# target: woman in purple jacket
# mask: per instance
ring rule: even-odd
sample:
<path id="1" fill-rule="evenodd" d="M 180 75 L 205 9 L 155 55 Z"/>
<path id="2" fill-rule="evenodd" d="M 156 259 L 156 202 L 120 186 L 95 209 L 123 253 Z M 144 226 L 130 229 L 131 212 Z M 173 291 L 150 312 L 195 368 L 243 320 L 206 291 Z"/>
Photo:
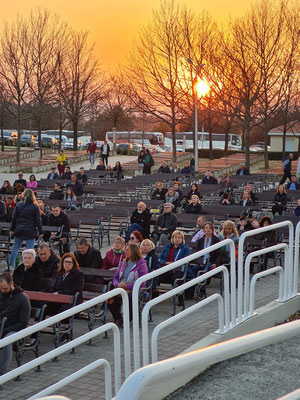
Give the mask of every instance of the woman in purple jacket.
<path id="1" fill-rule="evenodd" d="M 148 273 L 148 269 L 146 261 L 143 258 L 139 247 L 135 244 L 127 244 L 124 251 L 125 259 L 121 263 L 116 272 L 113 279 L 113 286 L 116 288 L 121 288 L 127 291 L 129 299 L 129 305 L 130 321 L 132 318 L 132 291 L 135 281 L 140 277 Z M 115 322 L 117 326 L 122 327 L 123 321 L 120 311 L 122 303 L 121 296 L 118 296 L 111 299 L 108 303 L 108 307 L 111 312 Z M 145 288 L 145 282 L 140 286 Z"/>

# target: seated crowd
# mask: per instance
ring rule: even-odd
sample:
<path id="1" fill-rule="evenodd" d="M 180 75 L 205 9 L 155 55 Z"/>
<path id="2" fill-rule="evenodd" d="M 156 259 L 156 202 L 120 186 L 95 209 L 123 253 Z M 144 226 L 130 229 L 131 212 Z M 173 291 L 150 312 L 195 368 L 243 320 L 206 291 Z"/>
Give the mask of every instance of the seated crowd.
<path id="1" fill-rule="evenodd" d="M 4 330 L 3 337 L 24 328 L 28 324 L 30 306 L 22 291 L 43 291 L 53 293 L 73 295 L 78 294 L 78 303 L 83 302 L 84 283 L 107 284 L 104 278 L 84 269 L 115 270 L 111 286 L 125 289 L 129 296 L 129 302 L 132 303 L 132 290 L 135 282 L 139 277 L 184 258 L 194 252 L 205 249 L 225 239 L 231 239 L 237 248 L 240 234 L 248 230 L 252 230 L 272 224 L 272 219 L 265 215 L 259 220 L 243 215 L 235 221 L 226 220 L 217 232 L 214 226 L 203 213 L 204 207 L 201 203 L 201 185 L 218 185 L 217 197 L 220 204 L 229 206 L 235 203 L 234 197 L 235 187 L 228 175 L 223 179 L 215 179 L 208 170 L 199 186 L 193 182 L 185 196 L 180 182 L 176 179 L 170 187 L 164 187 L 164 182 L 157 182 L 151 198 L 162 202 L 161 211 L 153 223 L 150 209 L 144 201 L 138 203 L 130 218 L 130 225 L 125 237 L 118 236 L 113 239 L 112 247 L 102 256 L 101 251 L 93 247 L 84 236 L 76 240 L 76 250 L 72 253 L 69 242 L 70 220 L 59 203 L 47 208 L 43 200 L 36 200 L 35 194 L 38 185 L 33 174 L 27 183 L 21 172 L 12 187 L 9 181 L 4 181 L 0 192 L 5 198 L 0 200 L 0 220 L 11 222 L 10 233 L 14 241 L 9 263 L 12 276 L 7 272 L 0 275 L 0 313 L 7 292 L 20 299 L 14 314 L 23 316 L 14 325 L 13 318 L 7 320 L 9 328 Z M 161 283 L 178 284 L 224 264 L 229 266 L 229 245 L 207 254 L 182 268 L 168 271 L 152 281 L 152 296 L 158 296 L 157 286 Z M 67 166 L 62 178 L 71 180 L 63 189 L 59 182 L 54 182 L 54 190 L 50 195 L 50 200 L 67 200 L 75 209 L 78 196 L 82 195 L 89 178 L 82 167 L 79 174 L 72 173 Z M 286 210 L 288 199 L 286 187 L 279 185 L 275 194 L 271 213 L 281 215 Z M 179 209 L 187 214 L 195 214 L 195 229 L 188 235 L 178 228 L 178 221 L 176 213 Z M 246 184 L 239 201 L 240 206 L 248 207 L 258 202 L 252 184 Z M 107 303 L 116 324 L 122 327 L 121 297 L 115 297 Z M 255 240 L 260 241 L 256 248 L 270 246 L 277 242 L 276 232 L 271 230 L 254 236 Z M 47 315 L 53 315 L 66 309 L 72 305 L 53 303 L 47 306 Z M 0 374 L 7 370 L 10 356 L 0 353 Z M 18 252 L 25 240 L 26 248 L 22 253 L 22 263 L 17 265 Z M 242 163 L 235 175 L 249 175 L 249 172 Z M 48 174 L 48 179 L 58 180 L 55 168 Z M 121 164 L 117 163 L 113 170 L 119 175 L 123 174 Z M 287 190 L 298 190 L 297 182 L 292 180 Z M 190 166 L 188 162 L 181 171 L 181 175 L 189 174 Z M 170 168 L 162 162 L 161 173 L 170 173 Z M 300 215 L 300 198 L 293 214 Z M 34 251 L 36 236 L 43 240 Z M 183 295 L 178 296 L 178 305 L 184 305 Z M 267 268 L 269 255 L 264 258 L 263 269 Z M 105 169 L 104 162 L 100 161 L 98 170 Z M 193 298 L 193 291 L 189 290 L 185 296 Z M 56 246 L 59 250 L 60 257 L 53 251 Z M 132 317 L 132 307 L 130 306 L 130 320 Z M 51 227 L 60 228 L 52 231 Z M 145 290 L 146 281 L 142 286 Z"/>

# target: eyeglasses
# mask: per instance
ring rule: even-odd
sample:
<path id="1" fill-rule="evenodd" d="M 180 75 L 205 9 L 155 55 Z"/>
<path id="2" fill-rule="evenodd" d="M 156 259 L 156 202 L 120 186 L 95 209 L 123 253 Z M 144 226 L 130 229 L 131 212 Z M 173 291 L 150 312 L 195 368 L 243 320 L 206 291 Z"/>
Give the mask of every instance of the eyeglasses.
<path id="1" fill-rule="evenodd" d="M 129 240 L 132 240 L 137 239 L 133 236 L 129 238 L 131 239 Z"/>
<path id="2" fill-rule="evenodd" d="M 65 260 L 62 262 L 65 264 L 73 264 L 73 261 L 69 261 Z"/>

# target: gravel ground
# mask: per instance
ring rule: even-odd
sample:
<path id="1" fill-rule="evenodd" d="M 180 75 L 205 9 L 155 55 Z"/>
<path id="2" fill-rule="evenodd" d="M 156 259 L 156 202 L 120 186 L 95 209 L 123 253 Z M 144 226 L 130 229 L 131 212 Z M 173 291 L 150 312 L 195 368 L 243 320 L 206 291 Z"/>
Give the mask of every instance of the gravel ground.
<path id="1" fill-rule="evenodd" d="M 205 400 L 230 400 L 234 399 L 257 400 L 273 400 L 299 388 L 300 386 L 300 361 L 299 357 L 300 341 L 300 336 L 278 343 L 215 365 L 197 377 L 192 381 L 182 388 L 168 396 L 166 400 L 194 400 L 198 399 Z"/>

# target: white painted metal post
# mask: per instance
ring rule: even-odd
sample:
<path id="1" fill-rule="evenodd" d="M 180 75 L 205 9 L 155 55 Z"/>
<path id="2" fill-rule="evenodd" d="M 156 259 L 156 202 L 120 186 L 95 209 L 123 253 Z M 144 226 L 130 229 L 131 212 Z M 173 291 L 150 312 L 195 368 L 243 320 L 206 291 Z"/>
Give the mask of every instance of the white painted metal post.
<path id="1" fill-rule="evenodd" d="M 295 236 L 295 243 L 294 266 L 294 270 L 293 285 L 293 289 L 292 296 L 294 297 L 297 295 L 298 291 L 298 281 L 299 261 L 299 256 L 300 236 L 300 222 L 299 222 L 296 227 Z"/>
<path id="2" fill-rule="evenodd" d="M 265 276 L 272 274 L 276 272 L 279 272 L 279 301 L 283 301 L 283 271 L 282 267 L 278 266 L 269 269 L 265 271 L 258 273 L 254 275 L 251 281 L 250 288 L 249 310 L 249 317 L 253 316 L 254 314 L 254 308 L 255 290 L 255 286 L 258 279 Z"/>
<path id="3" fill-rule="evenodd" d="M 200 302 L 195 304 L 187 309 L 184 310 L 165 321 L 156 326 L 152 333 L 151 343 L 152 363 L 157 362 L 158 358 L 157 350 L 157 346 L 158 336 L 161 330 L 183 318 L 201 308 L 215 301 L 219 302 L 218 303 L 219 323 L 219 331 L 216 332 L 222 334 L 224 333 L 224 316 L 223 312 L 224 308 L 223 297 L 219 294 L 214 294 Z"/>
<path id="4" fill-rule="evenodd" d="M 235 297 L 236 290 L 235 285 L 236 280 L 235 265 L 235 249 L 233 241 L 230 239 L 226 239 L 216 244 L 195 253 L 173 263 L 160 268 L 137 279 L 134 285 L 132 293 L 133 321 L 133 335 L 134 357 L 134 370 L 140 368 L 139 325 L 139 310 L 138 306 L 139 292 L 141 284 L 149 280 L 184 264 L 192 261 L 204 255 L 224 246 L 228 245 L 230 246 L 231 278 L 231 303 L 233 308 L 232 313 L 235 320 L 235 306 L 236 302 Z"/>
<path id="5" fill-rule="evenodd" d="M 288 248 L 287 244 L 280 244 L 252 252 L 247 256 L 244 269 L 245 269 L 244 293 L 244 319 L 248 319 L 249 302 L 250 280 L 250 265 L 252 258 L 264 254 L 274 251 L 278 250 L 283 249 L 285 253 L 285 259 L 287 259 L 288 252 Z M 286 299 L 287 295 L 288 288 L 287 281 L 287 275 L 286 270 L 288 266 L 289 265 L 285 264 L 284 272 L 284 292 L 283 299 Z"/>
<path id="6" fill-rule="evenodd" d="M 42 396 L 47 396 L 56 391 L 73 382 L 91 372 L 97 368 L 103 366 L 105 374 L 105 400 L 112 400 L 111 377 L 111 369 L 110 365 L 108 361 L 104 359 L 99 359 L 84 367 L 78 371 L 61 380 L 38 393 L 26 400 L 38 400 Z M 54 398 L 52 395 L 49 399 L 50 400 Z"/>
<path id="7" fill-rule="evenodd" d="M 152 307 L 177 294 L 215 275 L 219 273 L 224 273 L 224 294 L 225 302 L 224 300 L 225 310 L 225 323 L 226 331 L 230 329 L 229 304 L 229 274 L 227 269 L 225 266 L 221 266 L 214 269 L 175 288 L 149 301 L 145 306 L 142 313 L 142 327 L 143 361 L 143 366 L 147 365 L 149 362 L 149 341 L 148 322 L 148 318 L 149 312 Z"/>
<path id="8" fill-rule="evenodd" d="M 294 230 L 293 225 L 291 221 L 284 221 L 279 223 L 249 231 L 243 233 L 240 237 L 238 247 L 238 310 L 237 323 L 242 323 L 243 319 L 242 313 L 243 315 L 243 257 L 244 243 L 246 238 L 257 234 L 266 232 L 271 230 L 275 230 L 287 226 L 289 230 L 289 258 L 288 262 L 290 266 L 293 259 L 293 234 Z M 289 273 L 289 270 L 286 271 Z M 289 276 L 287 279 L 289 280 Z"/>

